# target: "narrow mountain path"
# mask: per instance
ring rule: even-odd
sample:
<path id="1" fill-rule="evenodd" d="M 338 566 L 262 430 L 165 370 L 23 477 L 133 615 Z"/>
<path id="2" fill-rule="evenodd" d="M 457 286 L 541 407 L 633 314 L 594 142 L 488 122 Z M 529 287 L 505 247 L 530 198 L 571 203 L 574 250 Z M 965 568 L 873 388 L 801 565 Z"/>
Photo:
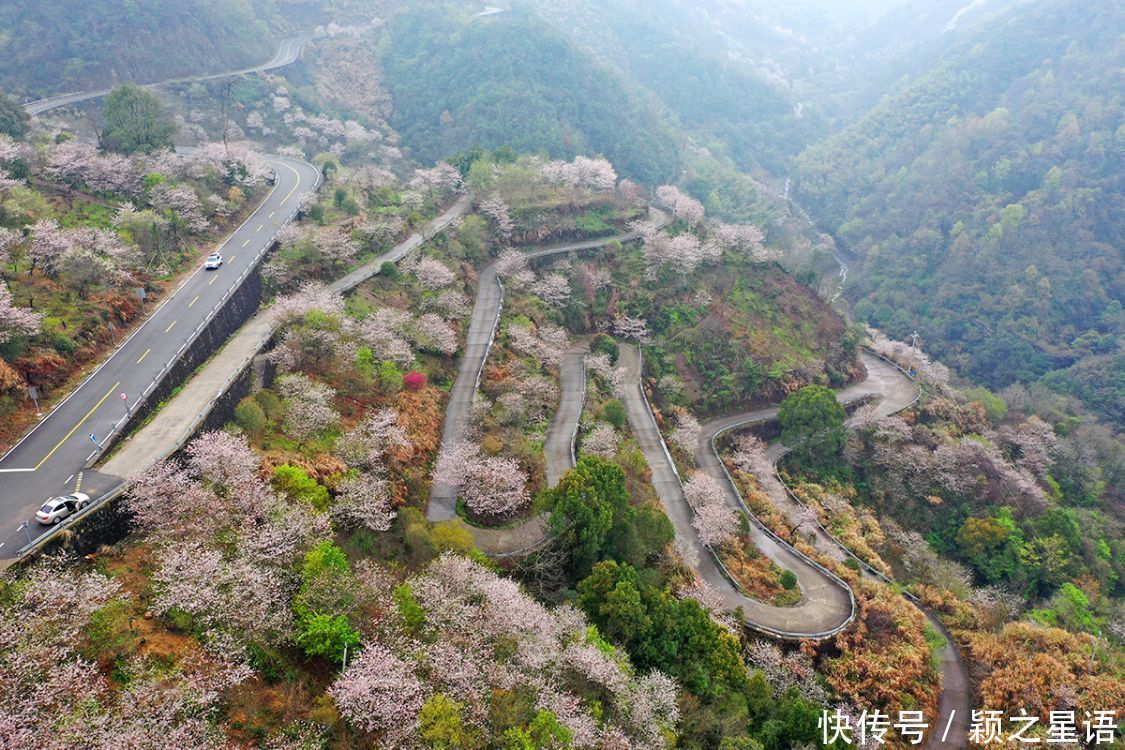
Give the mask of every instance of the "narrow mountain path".
<path id="1" fill-rule="evenodd" d="M 463 439 L 466 433 L 473 397 L 478 387 L 481 374 L 498 327 L 502 310 L 504 294 L 503 286 L 493 260 L 478 272 L 478 288 L 469 328 L 457 375 L 447 405 L 441 445 L 443 450 Z M 601 249 L 613 242 L 624 243 L 639 239 L 639 234 L 632 232 L 616 236 L 543 248 L 523 253 L 529 261 L 560 254 L 586 252 Z M 457 494 L 455 486 L 434 482 L 426 517 L 431 521 L 451 520 L 458 517 L 456 507 Z M 659 223 L 666 223 L 667 217 L 655 209 Z"/>
<path id="2" fill-rule="evenodd" d="M 972 696 L 968 674 L 951 635 L 942 623 L 910 594 L 904 594 L 919 608 L 932 628 L 945 639 L 945 644 L 936 651 L 937 668 L 942 678 L 939 711 L 933 721 L 925 747 L 930 749 L 962 748 L 966 746 Z M 894 365 L 871 353 L 865 351 L 861 356 L 868 376 L 862 381 L 839 391 L 836 396 L 843 404 L 865 398 L 874 400 L 876 418 L 892 415 L 914 404 L 920 395 L 916 385 Z M 730 499 L 748 513 L 717 452 L 716 442 L 723 434 L 777 418 L 778 406 L 726 416 L 703 425 L 695 453 L 697 465 L 721 483 Z M 818 522 L 805 537 L 821 552 L 839 560 L 855 556 Z M 804 507 L 787 491 L 770 493 L 771 501 L 795 523 Z M 774 467 L 786 451 L 778 440 L 768 445 L 767 456 Z M 860 561 L 862 576 L 891 584 L 891 580 Z"/>
<path id="3" fill-rule="evenodd" d="M 579 422 L 585 405 L 587 381 L 585 369 L 585 359 L 589 351 L 589 341 L 581 340 L 564 353 L 560 366 L 560 401 L 559 406 L 547 430 L 544 447 L 548 487 L 555 487 L 561 478 L 576 465 L 575 446 Z"/>
<path id="4" fill-rule="evenodd" d="M 774 562 L 795 574 L 802 594 L 801 602 L 791 607 L 773 606 L 743 595 L 726 575 L 709 547 L 701 543 L 692 522 L 692 512 L 684 495 L 682 482 L 657 426 L 641 383 L 642 362 L 639 350 L 631 345 L 621 343 L 617 366 L 624 369 L 622 402 L 631 428 L 652 472 L 652 481 L 678 538 L 691 549 L 692 562 L 701 578 L 719 593 L 730 610 L 741 609 L 747 626 L 754 630 L 782 639 L 826 639 L 850 624 L 855 615 L 854 597 L 845 582 L 779 539 L 755 521 L 751 525 L 751 535 L 757 547 Z M 733 508 L 742 510 L 736 499 L 727 497 Z"/>

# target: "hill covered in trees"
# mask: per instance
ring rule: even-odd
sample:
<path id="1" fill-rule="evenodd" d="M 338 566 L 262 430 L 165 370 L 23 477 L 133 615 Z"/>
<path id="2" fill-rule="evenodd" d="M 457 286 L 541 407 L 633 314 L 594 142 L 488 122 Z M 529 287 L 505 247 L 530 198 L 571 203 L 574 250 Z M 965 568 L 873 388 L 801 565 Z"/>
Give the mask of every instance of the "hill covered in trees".
<path id="1" fill-rule="evenodd" d="M 111 0 L 40 2 L 36 0 L 14 0 L 0 4 L 0 87 L 35 97 L 89 87 L 100 87 L 123 81 L 144 82 L 259 63 L 269 58 L 279 37 L 267 22 L 275 4 L 266 0 Z"/>
<path id="2" fill-rule="evenodd" d="M 1120 7 L 1110 2 L 1072 3 L 1046 0 L 1021 4 L 997 16 L 949 50 L 939 65 L 889 96 L 853 126 L 805 152 L 799 160 L 797 187 L 801 198 L 845 247 L 863 258 L 863 271 L 853 289 L 856 316 L 901 337 L 917 328 L 939 357 L 973 379 L 995 388 L 1039 379 L 1082 398 L 1092 407 L 1122 424 L 1120 358 L 1116 358 L 1122 338 L 1122 267 L 1121 71 L 1113 62 L 1119 50 Z"/>
<path id="3" fill-rule="evenodd" d="M 387 50 L 384 62 L 385 83 L 395 102 L 392 124 L 419 159 L 432 162 L 473 145 L 491 149 L 506 145 L 517 151 L 545 151 L 554 158 L 571 158 L 580 153 L 602 153 L 629 177 L 651 183 L 670 179 L 677 171 L 679 160 L 677 139 L 657 107 L 631 91 L 607 70 L 595 64 L 559 34 L 530 14 L 514 12 L 478 19 L 439 4 L 407 10 L 394 18 L 387 28 Z"/>

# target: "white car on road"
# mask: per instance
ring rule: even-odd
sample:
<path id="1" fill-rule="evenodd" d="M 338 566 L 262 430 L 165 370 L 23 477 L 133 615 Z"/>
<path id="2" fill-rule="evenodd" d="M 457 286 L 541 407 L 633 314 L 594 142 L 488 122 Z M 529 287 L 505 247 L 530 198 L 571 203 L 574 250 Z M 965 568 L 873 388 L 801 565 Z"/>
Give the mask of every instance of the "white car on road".
<path id="1" fill-rule="evenodd" d="M 48 525 L 55 524 L 85 508 L 90 503 L 90 497 L 86 494 L 77 492 L 72 494 L 53 498 L 47 501 L 36 513 L 36 518 L 41 524 Z"/>
<path id="2" fill-rule="evenodd" d="M 209 255 L 206 260 L 204 266 L 206 270 L 216 270 L 223 264 L 223 258 L 221 253 L 215 252 Z"/>

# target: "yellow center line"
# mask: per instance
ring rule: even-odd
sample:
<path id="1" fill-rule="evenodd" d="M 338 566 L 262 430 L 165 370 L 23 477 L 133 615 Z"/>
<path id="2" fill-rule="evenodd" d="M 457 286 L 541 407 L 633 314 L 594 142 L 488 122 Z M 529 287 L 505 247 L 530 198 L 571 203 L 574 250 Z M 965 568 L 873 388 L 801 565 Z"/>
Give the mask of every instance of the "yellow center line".
<path id="1" fill-rule="evenodd" d="M 58 442 L 55 446 L 35 467 L 33 471 L 38 470 L 85 422 L 120 385 L 120 381 L 117 381 L 97 403 L 67 434 L 63 439 Z"/>
<path id="2" fill-rule="evenodd" d="M 178 321 L 174 321 L 165 329 L 165 333 L 171 332 L 170 331 Z"/>
<path id="3" fill-rule="evenodd" d="M 250 239 L 248 239 L 243 243 L 242 247 L 246 247 L 250 242 Z"/>
<path id="4" fill-rule="evenodd" d="M 276 210 L 270 212 L 269 217 L 271 218 L 276 215 Z"/>
<path id="5" fill-rule="evenodd" d="M 284 166 L 295 174 L 297 178 L 297 180 L 294 186 L 281 202 L 284 206 L 297 190 L 301 182 L 301 177 L 299 172 L 295 169 L 287 164 L 281 164 Z"/>
<path id="6" fill-rule="evenodd" d="M 198 295 L 189 303 L 188 307 L 191 308 L 200 298 Z"/>
<path id="7" fill-rule="evenodd" d="M 233 263 L 236 259 L 237 256 L 236 255 L 232 255 L 229 260 L 230 263 Z"/>
<path id="8" fill-rule="evenodd" d="M 151 351 L 151 347 L 150 349 L 146 350 L 137 361 L 137 364 L 140 364 L 147 356 Z"/>
<path id="9" fill-rule="evenodd" d="M 218 278 L 218 276 L 213 276 L 209 282 L 208 281 L 208 285 L 212 285 Z"/>

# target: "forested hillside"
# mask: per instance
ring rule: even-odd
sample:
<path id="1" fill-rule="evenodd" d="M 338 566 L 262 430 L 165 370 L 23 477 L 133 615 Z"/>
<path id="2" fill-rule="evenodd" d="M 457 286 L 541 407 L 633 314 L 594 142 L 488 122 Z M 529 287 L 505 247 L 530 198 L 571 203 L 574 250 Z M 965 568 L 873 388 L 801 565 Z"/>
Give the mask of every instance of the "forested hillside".
<path id="1" fill-rule="evenodd" d="M 276 51 L 277 36 L 262 19 L 269 18 L 273 3 L 268 0 L 89 0 L 81 2 L 73 0 L 7 0 L 0 4 L 0 88 L 36 97 L 88 87 L 101 87 L 123 81 L 149 81 L 264 62 Z"/>
<path id="2" fill-rule="evenodd" d="M 392 124 L 419 159 L 431 162 L 468 147 L 479 146 L 490 149 L 506 145 L 518 151 L 545 151 L 554 158 L 569 158 L 582 153 L 604 153 L 627 177 L 651 183 L 669 179 L 679 171 L 677 140 L 657 108 L 626 89 L 617 78 L 582 55 L 566 39 L 530 15 L 514 12 L 480 19 L 458 15 L 450 8 L 435 5 L 408 10 L 395 18 L 388 27 L 384 78 L 395 103 Z"/>
<path id="3" fill-rule="evenodd" d="M 916 327 L 942 360 L 959 367 L 962 373 L 994 388 L 1047 376 L 1047 382 L 1083 397 L 1090 406 L 1123 423 L 1120 359 L 1112 359 L 1123 337 L 1122 180 L 1121 76 L 1119 31 L 1123 18 L 1120 5 L 1107 0 L 1076 4 L 1055 0 L 1020 3 L 951 49 L 942 64 L 889 97 L 855 125 L 800 156 L 797 187 L 801 198 L 847 248 L 863 258 L 864 269 L 853 289 L 856 316 L 901 337 Z"/>

